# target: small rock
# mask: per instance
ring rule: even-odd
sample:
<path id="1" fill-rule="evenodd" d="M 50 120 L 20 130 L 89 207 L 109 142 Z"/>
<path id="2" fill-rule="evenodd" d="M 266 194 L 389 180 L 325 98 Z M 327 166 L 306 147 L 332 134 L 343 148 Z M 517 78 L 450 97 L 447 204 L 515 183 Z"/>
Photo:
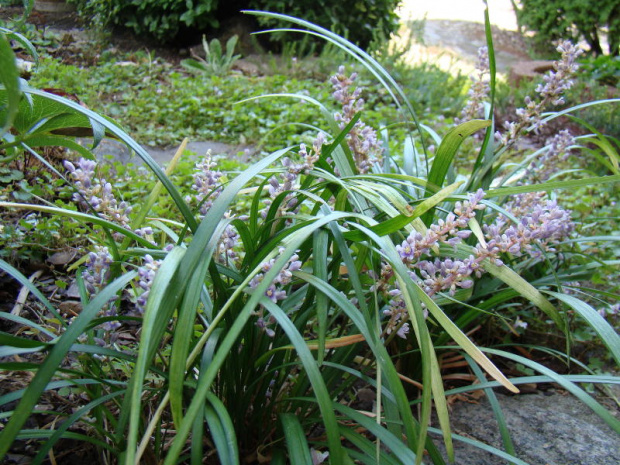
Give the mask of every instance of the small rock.
<path id="1" fill-rule="evenodd" d="M 509 74 L 509 81 L 517 85 L 524 79 L 532 80 L 532 79 L 553 69 L 553 61 L 536 60 L 538 61 L 521 61 L 514 64 L 511 68 Z"/>
<path id="2" fill-rule="evenodd" d="M 82 310 L 82 303 L 75 301 L 65 301 L 60 304 L 59 307 L 61 314 L 69 316 L 77 316 Z"/>
<path id="3" fill-rule="evenodd" d="M 260 70 L 258 65 L 250 61 L 244 59 L 240 59 L 233 65 L 232 69 L 239 71 L 243 74 L 247 76 L 256 76 L 260 74 Z"/>
<path id="4" fill-rule="evenodd" d="M 548 395 L 538 394 L 511 396 L 496 394 L 506 420 L 516 452 L 517 457 L 531 465 L 615 465 L 620 463 L 620 452 L 618 436 L 603 420 L 584 404 L 571 395 L 563 395 L 559 393 Z M 502 442 L 493 412 L 486 398 L 480 405 L 465 403 L 456 404 L 450 416 L 453 432 L 479 441 L 497 448 L 503 450 Z M 460 465 L 504 465 L 507 461 L 480 449 L 455 440 L 456 463 Z"/>
<path id="5" fill-rule="evenodd" d="M 75 281 L 74 281 L 65 292 L 65 296 L 70 299 L 79 299 L 80 295 L 78 287 Z"/>
<path id="6" fill-rule="evenodd" d="M 46 261 L 53 265 L 58 266 L 63 266 L 73 261 L 76 255 L 76 251 L 72 250 L 64 251 L 55 253 L 49 257 Z"/>

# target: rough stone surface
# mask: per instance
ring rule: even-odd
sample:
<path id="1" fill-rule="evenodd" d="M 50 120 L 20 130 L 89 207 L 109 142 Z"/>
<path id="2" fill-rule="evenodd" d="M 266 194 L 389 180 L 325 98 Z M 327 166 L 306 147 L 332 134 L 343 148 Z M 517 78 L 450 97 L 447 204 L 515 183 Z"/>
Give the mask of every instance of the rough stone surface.
<path id="1" fill-rule="evenodd" d="M 606 423 L 584 404 L 571 395 L 553 391 L 549 392 L 516 396 L 497 395 L 508 425 L 518 458 L 531 465 L 620 465 L 620 437 Z M 461 402 L 455 405 L 451 415 L 451 424 L 454 433 L 483 442 L 503 450 L 501 437 L 489 403 L 485 398 L 478 404 Z M 505 465 L 507 461 L 475 447 L 455 441 L 456 465 Z M 612 413 L 618 416 L 618 411 Z"/>
<path id="2" fill-rule="evenodd" d="M 553 69 L 553 61 L 537 60 L 532 61 L 520 61 L 513 64 L 510 68 L 509 79 L 517 86 L 523 79 L 533 80 L 532 79 Z"/>

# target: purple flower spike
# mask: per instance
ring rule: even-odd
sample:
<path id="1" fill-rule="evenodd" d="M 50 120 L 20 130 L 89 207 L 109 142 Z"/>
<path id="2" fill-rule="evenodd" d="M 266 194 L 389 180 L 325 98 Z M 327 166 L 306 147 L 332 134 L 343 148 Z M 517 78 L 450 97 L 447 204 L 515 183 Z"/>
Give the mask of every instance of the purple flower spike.
<path id="1" fill-rule="evenodd" d="M 353 155 L 358 171 L 362 174 L 369 172 L 373 166 L 381 161 L 383 150 L 380 139 L 378 140 L 375 130 L 358 120 L 350 131 L 346 138 L 347 143 Z M 353 119 L 358 112 L 362 111 L 364 104 L 364 100 L 360 97 L 362 89 L 358 88 L 352 91 L 351 88 L 357 76 L 356 72 L 346 77 L 344 66 L 340 66 L 337 74 L 331 78 L 334 90 L 333 96 L 336 101 L 342 105 L 342 113 L 336 113 L 335 118 L 339 123 L 340 129 L 344 129 Z"/>
<path id="2" fill-rule="evenodd" d="M 555 71 L 549 71 L 544 78 L 545 85 L 539 85 L 536 90 L 540 97 L 540 101 L 536 102 L 527 96 L 525 100 L 526 107 L 517 110 L 518 121 L 505 123 L 507 130 L 505 134 L 497 133 L 496 137 L 505 147 L 510 147 L 525 133 L 528 128 L 537 129 L 543 124 L 541 116 L 544 109 L 550 105 L 560 105 L 564 103 L 562 95 L 565 91 L 571 88 L 573 84 L 572 77 L 578 68 L 576 60 L 583 51 L 568 41 L 558 44 L 557 51 L 562 53 L 561 59 L 554 64 Z"/>

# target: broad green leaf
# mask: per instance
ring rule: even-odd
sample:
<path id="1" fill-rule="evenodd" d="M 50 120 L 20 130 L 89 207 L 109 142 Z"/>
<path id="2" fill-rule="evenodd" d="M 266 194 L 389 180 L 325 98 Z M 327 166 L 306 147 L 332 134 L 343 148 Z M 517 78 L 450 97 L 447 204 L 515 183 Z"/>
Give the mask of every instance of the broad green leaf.
<path id="1" fill-rule="evenodd" d="M 0 33 L 0 83 L 5 88 L 6 102 L 6 107 L 3 108 L 4 103 L 0 97 L 0 125 L 2 125 L 0 132 L 0 139 L 10 129 L 17 114 L 21 97 L 21 93 L 19 81 L 19 72 L 16 63 L 16 57 L 5 34 Z"/>
<path id="2" fill-rule="evenodd" d="M 189 207 L 177 189 L 161 168 L 149 154 L 145 151 L 143 147 L 134 140 L 117 125 L 106 118 L 67 99 L 51 94 L 31 88 L 25 88 L 24 92 L 35 96 L 40 96 L 46 99 L 59 103 L 79 112 L 88 117 L 90 121 L 94 121 L 106 128 L 106 131 L 123 142 L 140 157 L 149 168 L 162 183 L 172 198 L 181 214 L 191 230 L 195 230 L 198 225 Z"/>

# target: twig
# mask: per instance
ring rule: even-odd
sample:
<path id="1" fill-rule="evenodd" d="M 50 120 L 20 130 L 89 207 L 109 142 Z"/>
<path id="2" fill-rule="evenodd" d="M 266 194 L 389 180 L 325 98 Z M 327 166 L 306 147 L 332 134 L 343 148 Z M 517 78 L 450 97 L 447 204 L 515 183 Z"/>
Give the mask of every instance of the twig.
<path id="1" fill-rule="evenodd" d="M 12 315 L 20 316 L 20 314 L 30 292 L 30 290 L 27 286 L 23 286 L 20 291 L 17 298 L 16 302 L 11 312 Z M 38 270 L 30 276 L 29 281 L 32 283 L 43 274 L 43 270 Z"/>

